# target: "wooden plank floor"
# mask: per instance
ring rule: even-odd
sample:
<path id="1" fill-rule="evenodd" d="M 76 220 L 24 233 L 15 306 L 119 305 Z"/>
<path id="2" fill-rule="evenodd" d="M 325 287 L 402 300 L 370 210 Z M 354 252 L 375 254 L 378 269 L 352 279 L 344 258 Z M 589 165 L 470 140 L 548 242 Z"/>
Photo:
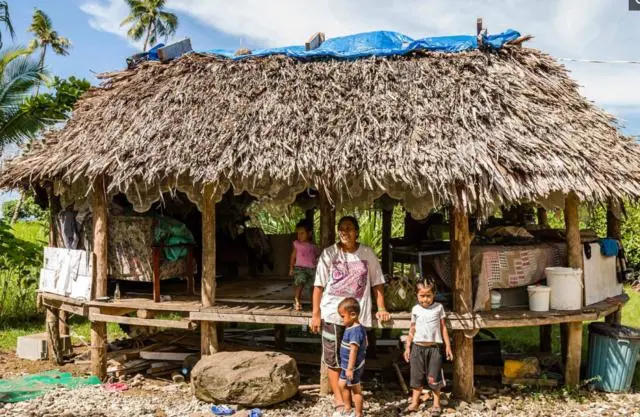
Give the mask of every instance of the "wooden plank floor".
<path id="1" fill-rule="evenodd" d="M 40 294 L 42 300 L 45 305 L 88 316 L 88 307 L 100 307 L 101 320 L 106 320 L 106 315 L 120 316 L 131 311 L 144 310 L 160 312 L 180 312 L 193 321 L 209 321 L 301 325 L 308 324 L 311 317 L 310 305 L 306 305 L 303 311 L 295 311 L 292 307 L 293 288 L 291 280 L 263 278 L 259 280 L 238 280 L 234 282 L 221 282 L 216 291 L 216 306 L 202 308 L 199 296 L 171 296 L 171 300 L 157 303 L 148 298 L 136 297 L 130 298 L 125 295 L 121 300 L 113 302 L 84 302 L 53 294 L 45 293 Z M 562 311 L 534 312 L 524 308 L 507 308 L 464 315 L 448 312 L 446 320 L 449 328 L 456 330 L 468 330 L 472 332 L 480 328 L 493 328 L 530 326 L 596 320 L 615 311 L 629 300 L 625 293 L 575 311 Z M 402 329 L 408 329 L 410 324 L 410 312 L 392 312 L 392 321 L 381 325 L 374 321 L 374 327 Z"/>

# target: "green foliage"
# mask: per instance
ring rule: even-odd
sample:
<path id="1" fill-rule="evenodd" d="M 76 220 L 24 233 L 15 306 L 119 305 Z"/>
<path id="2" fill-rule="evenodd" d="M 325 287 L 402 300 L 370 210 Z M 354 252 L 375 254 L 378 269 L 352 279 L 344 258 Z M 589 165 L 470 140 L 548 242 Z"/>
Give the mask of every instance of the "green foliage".
<path id="1" fill-rule="evenodd" d="M 145 52 L 148 46 L 157 42 L 159 37 L 167 38 L 175 34 L 178 24 L 178 19 L 175 14 L 164 11 L 166 0 L 125 0 L 130 9 L 130 14 L 121 22 L 121 26 L 131 25 L 126 34 L 133 40 L 138 41 L 145 37 L 143 49 Z"/>
<path id="2" fill-rule="evenodd" d="M 48 216 L 48 211 L 42 209 L 35 202 L 33 196 L 26 196 L 18 213 L 18 220 L 33 220 L 46 221 Z M 2 211 L 4 218 L 10 219 L 13 216 L 18 200 L 9 200 L 2 204 Z"/>
<path id="3" fill-rule="evenodd" d="M 22 49 L 8 49 L 0 52 L 0 151 L 4 145 L 17 142 L 34 136 L 41 126 L 30 113 L 23 111 L 22 105 L 32 90 L 44 78 L 45 74 L 38 62 L 28 57 L 29 51 Z"/>
<path id="4" fill-rule="evenodd" d="M 56 76 L 48 86 L 53 92 L 36 95 L 28 98 L 22 106 L 23 111 L 30 114 L 41 123 L 41 127 L 52 125 L 65 120 L 70 116 L 74 105 L 81 95 L 91 87 L 90 83 L 84 79 L 79 79 L 73 76 L 67 79 L 62 79 Z"/>

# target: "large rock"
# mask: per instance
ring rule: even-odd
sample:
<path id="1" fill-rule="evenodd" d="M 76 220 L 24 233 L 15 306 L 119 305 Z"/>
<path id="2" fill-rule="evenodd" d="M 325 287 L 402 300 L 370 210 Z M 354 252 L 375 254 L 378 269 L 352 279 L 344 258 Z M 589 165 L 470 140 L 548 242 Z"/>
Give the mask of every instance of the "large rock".
<path id="1" fill-rule="evenodd" d="M 296 394 L 299 383 L 299 374 L 295 360 L 287 355 L 275 352 L 236 351 L 238 352 L 221 352 L 208 356 L 203 356 L 193 369 L 191 376 L 191 384 L 194 395 L 199 399 L 208 402 L 231 404 L 237 404 L 247 406 L 269 406 L 287 400 Z"/>

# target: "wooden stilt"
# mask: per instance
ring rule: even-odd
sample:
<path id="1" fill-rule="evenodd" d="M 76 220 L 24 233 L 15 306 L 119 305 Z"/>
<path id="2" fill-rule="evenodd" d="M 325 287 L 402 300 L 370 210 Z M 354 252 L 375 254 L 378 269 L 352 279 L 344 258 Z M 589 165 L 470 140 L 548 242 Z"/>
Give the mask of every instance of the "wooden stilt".
<path id="1" fill-rule="evenodd" d="M 581 322 L 571 322 L 566 325 L 567 331 L 567 349 L 565 371 L 565 384 L 573 386 L 578 385 L 580 381 L 580 371 L 582 342 L 582 332 L 583 328 Z"/>
<path id="2" fill-rule="evenodd" d="M 323 249 L 335 243 L 336 237 L 336 228 L 335 209 L 331 205 L 327 197 L 325 190 L 320 190 L 319 195 L 320 217 L 320 247 Z M 327 374 L 327 367 L 323 364 L 321 364 L 320 375 L 320 395 L 326 395 L 332 393 Z"/>
<path id="3" fill-rule="evenodd" d="M 571 192 L 566 197 L 564 214 L 565 219 L 567 242 L 568 263 L 569 267 L 583 269 L 583 250 L 580 239 L 579 220 L 579 199 L 575 193 Z M 566 337 L 565 383 L 568 385 L 575 385 L 579 384 L 580 376 L 581 352 L 582 340 L 582 322 L 572 322 L 565 325 Z"/>
<path id="4" fill-rule="evenodd" d="M 383 273 L 388 274 L 393 273 L 392 269 L 392 265 L 390 263 L 390 256 L 389 245 L 391 237 L 392 229 L 392 216 L 393 212 L 390 210 L 382 210 L 382 267 Z"/>
<path id="5" fill-rule="evenodd" d="M 108 250 L 108 207 L 105 190 L 104 177 L 98 177 L 94 183 L 94 187 L 92 200 L 93 226 L 94 286 L 94 297 L 101 297 L 107 295 Z M 107 338 L 106 323 L 102 322 L 91 322 L 91 365 L 92 373 L 102 379 L 106 378 L 106 346 Z"/>
<path id="6" fill-rule="evenodd" d="M 539 342 L 539 349 L 541 353 L 552 353 L 552 341 L 551 337 L 552 333 L 552 325 L 541 325 L 539 328 L 540 339 Z"/>
<path id="7" fill-rule="evenodd" d="M 537 215 L 538 225 L 539 225 L 543 227 L 548 227 L 548 214 L 546 209 L 538 206 L 537 211 Z"/>
<path id="8" fill-rule="evenodd" d="M 451 262 L 453 285 L 454 311 L 463 314 L 472 313 L 472 289 L 470 247 L 470 237 L 467 214 L 463 207 L 452 206 L 451 211 Z M 474 383 L 473 340 L 465 336 L 464 331 L 453 331 L 455 353 L 453 367 L 453 392 L 456 397 L 470 402 L 474 395 Z"/>
<path id="9" fill-rule="evenodd" d="M 67 313 L 58 309 L 51 308 L 47 308 L 46 313 L 46 324 L 48 340 L 48 359 L 59 365 L 63 365 L 62 348 L 62 344 L 60 338 L 61 334 L 68 335 L 69 331 L 66 321 Z M 58 229 L 56 225 L 58 215 L 61 209 L 59 198 L 54 195 L 52 186 L 48 186 L 47 190 L 49 209 L 49 247 L 58 247 Z"/>
<path id="10" fill-rule="evenodd" d="M 215 304 L 215 297 L 216 283 L 215 279 L 216 269 L 215 215 L 215 203 L 213 193 L 213 185 L 207 184 L 204 188 L 202 220 L 202 284 L 201 299 L 203 307 L 209 307 Z M 201 355 L 209 355 L 217 352 L 219 348 L 215 323 L 202 321 L 201 324 Z"/>
<path id="11" fill-rule="evenodd" d="M 275 347 L 278 349 L 284 349 L 286 342 L 286 326 L 284 325 L 274 325 Z"/>
<path id="12" fill-rule="evenodd" d="M 609 200 L 607 208 L 607 237 L 621 241 L 621 224 L 622 226 L 621 217 L 621 207 L 619 202 L 615 200 Z M 621 325 L 621 311 L 619 308 L 618 310 L 604 318 L 606 322 L 612 325 Z"/>
<path id="13" fill-rule="evenodd" d="M 59 328 L 59 309 L 52 308 L 48 307 L 46 310 L 46 327 L 48 339 L 48 356 L 49 360 L 54 362 L 58 365 L 62 365 L 64 363 L 63 359 L 61 342 Z"/>

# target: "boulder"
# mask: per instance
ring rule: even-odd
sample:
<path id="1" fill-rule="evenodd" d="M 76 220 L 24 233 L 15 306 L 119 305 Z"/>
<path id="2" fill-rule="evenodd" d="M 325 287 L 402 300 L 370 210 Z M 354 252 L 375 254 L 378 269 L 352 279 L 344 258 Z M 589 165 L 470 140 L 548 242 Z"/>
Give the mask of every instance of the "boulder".
<path id="1" fill-rule="evenodd" d="M 287 355 L 275 352 L 237 351 L 235 352 L 221 352 L 211 355 L 202 357 L 192 370 L 191 377 L 191 385 L 194 395 L 202 401 L 229 404 L 236 404 L 246 406 L 269 406 L 289 399 L 297 393 L 300 378 L 295 360 Z"/>

